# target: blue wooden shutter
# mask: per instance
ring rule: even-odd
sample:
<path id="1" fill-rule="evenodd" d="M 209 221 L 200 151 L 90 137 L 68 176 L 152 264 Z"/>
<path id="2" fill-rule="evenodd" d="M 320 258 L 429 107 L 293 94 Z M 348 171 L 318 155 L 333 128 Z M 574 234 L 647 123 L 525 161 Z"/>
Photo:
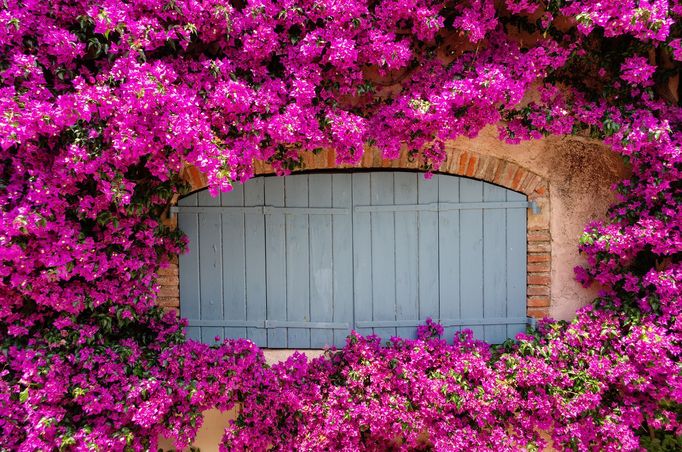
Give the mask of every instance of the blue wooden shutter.
<path id="1" fill-rule="evenodd" d="M 352 274 L 350 188 L 351 179 L 349 174 L 328 175 L 295 175 L 287 178 L 256 178 L 217 198 L 211 198 L 206 190 L 188 196 L 179 201 L 178 214 L 179 227 L 190 237 L 190 252 L 180 257 L 181 315 L 188 317 L 191 326 L 188 331 L 191 338 L 210 343 L 214 337 L 247 337 L 260 346 L 275 348 L 320 348 L 328 344 L 342 345 L 353 321 L 352 300 Z"/>
<path id="2" fill-rule="evenodd" d="M 190 320 L 189 336 L 210 343 L 213 336 L 248 337 L 261 346 L 276 348 L 319 348 L 330 343 L 341 347 L 350 329 L 387 338 L 394 335 L 413 338 L 417 325 L 429 316 L 444 323 L 448 339 L 461 328 L 471 328 L 479 338 L 498 343 L 525 329 L 526 279 L 526 209 L 529 205 L 524 195 L 484 182 L 440 174 L 426 181 L 421 174 L 410 172 L 359 172 L 255 178 L 214 200 L 205 190 L 181 199 L 177 210 L 180 228 L 190 236 L 190 252 L 180 258 L 181 314 Z"/>
<path id="3" fill-rule="evenodd" d="M 459 177 L 439 175 L 425 181 L 419 174 L 400 172 L 355 174 L 353 183 L 355 275 L 355 325 L 362 334 L 377 334 L 386 339 L 393 335 L 414 337 L 417 325 L 428 316 L 445 324 L 445 335 L 449 340 L 457 330 L 471 328 L 477 337 L 497 344 L 525 329 L 526 219 L 527 202 L 525 196 L 491 184 Z"/>

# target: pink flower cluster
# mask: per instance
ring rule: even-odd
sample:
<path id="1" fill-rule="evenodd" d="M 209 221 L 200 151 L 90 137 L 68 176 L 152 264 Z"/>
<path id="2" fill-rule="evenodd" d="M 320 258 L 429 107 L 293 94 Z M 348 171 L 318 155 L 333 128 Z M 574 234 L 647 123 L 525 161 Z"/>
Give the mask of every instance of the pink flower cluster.
<path id="1" fill-rule="evenodd" d="M 158 307 L 139 315 L 128 307 L 110 305 L 95 308 L 80 316 L 63 316 L 53 324 L 43 323 L 33 325 L 29 342 L 5 342 L 5 353 L 0 355 L 0 430 L 3 434 L 0 446 L 2 450 L 34 451 L 55 449 L 86 450 L 95 446 L 106 451 L 154 450 L 159 435 L 174 438 L 179 446 L 188 445 L 201 425 L 201 410 L 213 407 L 230 410 L 238 400 L 237 393 L 266 368 L 263 355 L 254 344 L 246 340 L 232 341 L 217 347 L 184 340 L 181 324 L 172 313 L 162 317 Z"/>
<path id="2" fill-rule="evenodd" d="M 555 446 L 577 445 L 578 450 L 635 450 L 640 444 L 636 433 L 646 418 L 656 427 L 680 432 L 680 424 L 674 411 L 662 407 L 659 401 L 681 401 L 682 381 L 677 360 L 680 351 L 679 334 L 661 326 L 626 325 L 620 314 L 585 309 L 571 325 L 544 323 L 536 336 L 519 335 L 519 343 L 494 348 L 473 339 L 468 329 L 455 336 L 453 343 L 439 337 L 443 327 L 429 322 L 421 328 L 418 340 L 394 338 L 383 347 L 378 338 L 350 335 L 345 348 L 309 362 L 300 354 L 276 366 L 247 393 L 237 420 L 224 432 L 223 450 L 263 449 L 272 446 L 279 450 L 309 449 L 352 450 L 514 450 L 543 448 L 548 444 L 539 431 L 548 431 Z"/>
<path id="3" fill-rule="evenodd" d="M 626 59 L 621 67 L 621 78 L 629 83 L 633 85 L 649 86 L 653 85 L 652 77 L 656 70 L 655 66 L 649 64 L 647 58 L 634 56 Z"/>
<path id="4" fill-rule="evenodd" d="M 665 96 L 680 69 L 680 3 L 663 0 L 538 2 L 532 1 L 336 0 L 97 0 L 8 0 L 0 5 L 0 450 L 72 449 L 137 450 L 153 448 L 156 435 L 165 434 L 185 446 L 197 430 L 203 408 L 241 406 L 241 415 L 225 434 L 225 448 L 357 448 L 516 449 L 543 445 L 537 429 L 548 429 L 556 446 L 582 450 L 682 446 L 680 370 L 682 335 L 682 110 Z M 358 162 L 367 146 L 377 146 L 388 159 L 408 153 L 430 174 L 446 160 L 445 143 L 460 136 L 473 137 L 489 125 L 498 125 L 501 137 L 510 142 L 568 133 L 602 140 L 629 161 L 633 175 L 615 186 L 618 197 L 608 220 L 588 225 L 579 245 L 588 263 L 575 271 L 583 284 L 600 283 L 601 296 L 569 325 L 548 322 L 532 335 L 494 350 L 464 335 L 451 344 L 439 340 L 440 326 L 427 322 L 416 341 L 395 339 L 384 348 L 374 339 L 351 336 L 345 349 L 309 363 L 301 357 L 268 369 L 259 351 L 247 341 L 231 341 L 211 347 L 183 340 L 180 323 L 155 309 L 159 266 L 186 247 L 187 239 L 162 221 L 170 203 L 187 189 L 179 174 L 186 163 L 204 172 L 214 193 L 251 178 L 256 162 L 269 162 L 282 175 L 301 165 L 304 154 L 332 148 L 339 163 Z"/>

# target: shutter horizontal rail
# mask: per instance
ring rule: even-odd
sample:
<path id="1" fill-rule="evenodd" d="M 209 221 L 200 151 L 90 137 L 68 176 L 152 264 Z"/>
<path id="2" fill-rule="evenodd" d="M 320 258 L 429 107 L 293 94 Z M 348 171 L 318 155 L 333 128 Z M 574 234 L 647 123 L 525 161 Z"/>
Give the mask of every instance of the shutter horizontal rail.
<path id="1" fill-rule="evenodd" d="M 534 202 L 522 201 L 509 201 L 507 202 L 478 202 L 456 203 L 440 203 L 418 204 L 382 205 L 363 205 L 354 207 L 354 211 L 359 212 L 392 212 L 415 211 L 427 211 L 436 212 L 460 210 L 497 209 L 524 209 L 531 208 L 534 213 L 539 213 L 539 208 Z"/>
<path id="2" fill-rule="evenodd" d="M 261 320 L 212 320 L 192 319 L 188 319 L 189 326 L 206 327 L 244 327 L 265 328 L 265 321 Z"/>
<path id="3" fill-rule="evenodd" d="M 274 214 L 285 214 L 294 215 L 298 214 L 305 215 L 347 215 L 351 212 L 349 208 L 318 208 L 296 207 L 253 206 L 249 207 L 215 206 L 203 206 L 199 207 L 187 206 L 172 206 L 170 212 L 174 214 L 181 213 L 212 213 L 233 214 L 252 213 L 269 215 Z"/>
<path id="4" fill-rule="evenodd" d="M 245 327 L 271 329 L 274 328 L 298 328 L 321 329 L 350 329 L 350 324 L 342 322 L 316 322 L 294 321 L 262 320 L 211 320 L 189 319 L 188 321 L 190 326 L 205 327 Z"/>
<path id="5" fill-rule="evenodd" d="M 264 214 L 279 214 L 277 213 L 290 214 L 315 215 L 347 215 L 350 213 L 350 209 L 346 208 L 322 208 L 300 207 L 274 207 L 266 206 L 262 208 Z"/>
<path id="6" fill-rule="evenodd" d="M 316 322 L 294 321 L 267 320 L 265 323 L 265 328 L 299 328 L 322 329 L 350 329 L 350 324 L 342 322 Z"/>
<path id="7" fill-rule="evenodd" d="M 486 202 L 452 203 L 413 204 L 391 205 L 370 205 L 356 206 L 353 211 L 360 212 L 404 212 L 421 211 L 440 212 L 458 210 L 499 209 L 522 209 L 531 208 L 534 214 L 541 212 L 538 206 L 534 201 L 512 201 L 508 202 Z M 247 207 L 205 206 L 201 207 L 185 206 L 171 206 L 171 214 L 184 213 L 212 213 L 233 214 L 252 213 L 270 215 L 274 214 L 301 215 L 349 215 L 350 209 L 346 208 L 323 208 L 289 207 L 257 206 Z"/>
<path id="8" fill-rule="evenodd" d="M 220 214 L 218 213 L 229 214 L 254 213 L 263 213 L 263 207 L 261 206 L 246 207 L 220 206 L 209 207 L 209 206 L 198 207 L 192 206 L 173 206 L 171 209 L 171 213 L 190 213 L 194 214 L 201 213 L 207 213 Z"/>
<path id="9" fill-rule="evenodd" d="M 493 325 L 523 325 L 529 323 L 529 317 L 511 317 L 509 318 L 489 318 L 467 319 L 442 319 L 438 320 L 434 319 L 435 322 L 445 327 L 458 326 Z M 416 327 L 425 323 L 423 320 L 397 320 L 395 321 L 359 321 L 355 322 L 355 327 L 358 328 L 407 327 Z"/>

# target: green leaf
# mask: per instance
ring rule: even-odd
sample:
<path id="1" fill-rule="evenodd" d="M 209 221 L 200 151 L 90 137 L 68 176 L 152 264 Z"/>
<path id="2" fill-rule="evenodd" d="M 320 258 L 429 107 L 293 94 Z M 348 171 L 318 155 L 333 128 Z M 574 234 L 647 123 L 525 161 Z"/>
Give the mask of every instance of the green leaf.
<path id="1" fill-rule="evenodd" d="M 28 399 L 29 395 L 29 391 L 28 387 L 21 391 L 21 392 L 19 396 L 19 399 L 21 403 L 25 403 Z"/>

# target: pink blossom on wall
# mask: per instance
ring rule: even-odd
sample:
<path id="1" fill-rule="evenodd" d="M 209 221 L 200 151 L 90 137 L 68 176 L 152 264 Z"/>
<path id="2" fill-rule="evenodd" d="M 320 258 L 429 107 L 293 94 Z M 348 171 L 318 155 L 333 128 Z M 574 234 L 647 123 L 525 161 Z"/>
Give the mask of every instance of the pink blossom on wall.
<path id="1" fill-rule="evenodd" d="M 516 1 L 357 0 L 347 1 L 199 0 L 77 1 L 7 0 L 0 11 L 0 450 L 74 449 L 141 450 L 153 448 L 160 433 L 186 446 L 199 428 L 203 409 L 241 407 L 239 418 L 225 431 L 224 448 L 357 448 L 518 449 L 544 445 L 537 429 L 548 430 L 556 446 L 585 450 L 630 450 L 680 440 L 682 391 L 680 372 L 682 249 L 682 109 L 660 96 L 656 83 L 680 68 L 680 2 L 655 1 Z M 614 187 L 618 197 L 606 221 L 588 224 L 579 244 L 587 264 L 575 271 L 582 284 L 601 283 L 600 296 L 570 323 L 544 321 L 536 330 L 496 348 L 477 341 L 468 332 L 443 340 L 439 325 L 427 321 L 416 340 L 394 339 L 384 346 L 375 338 L 350 335 L 346 348 L 310 362 L 300 355 L 270 369 L 259 350 L 245 339 L 208 346 L 184 339 L 182 322 L 156 308 L 158 269 L 187 246 L 187 238 L 162 222 L 171 201 L 188 189 L 178 174 L 188 164 L 203 172 L 214 195 L 252 177 L 256 162 L 268 162 L 282 175 L 300 166 L 304 155 L 333 148 L 338 163 L 357 163 L 368 145 L 377 147 L 387 159 L 408 152 L 428 174 L 439 170 L 446 158 L 445 143 L 460 136 L 473 137 L 490 124 L 498 126 L 502 139 L 514 143 L 551 134 L 576 134 L 601 140 L 629 162 L 633 175 Z"/>

